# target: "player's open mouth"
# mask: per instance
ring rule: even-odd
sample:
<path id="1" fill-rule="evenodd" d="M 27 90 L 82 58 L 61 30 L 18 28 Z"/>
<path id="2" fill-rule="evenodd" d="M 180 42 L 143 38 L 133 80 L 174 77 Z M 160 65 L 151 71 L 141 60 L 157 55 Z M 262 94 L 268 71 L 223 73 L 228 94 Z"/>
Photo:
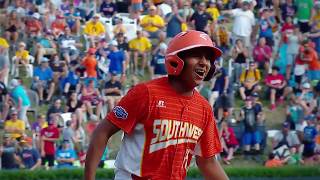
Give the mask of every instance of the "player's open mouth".
<path id="1" fill-rule="evenodd" d="M 201 69 L 196 69 L 195 71 L 198 76 L 200 77 L 204 77 L 205 73 L 205 70 Z"/>

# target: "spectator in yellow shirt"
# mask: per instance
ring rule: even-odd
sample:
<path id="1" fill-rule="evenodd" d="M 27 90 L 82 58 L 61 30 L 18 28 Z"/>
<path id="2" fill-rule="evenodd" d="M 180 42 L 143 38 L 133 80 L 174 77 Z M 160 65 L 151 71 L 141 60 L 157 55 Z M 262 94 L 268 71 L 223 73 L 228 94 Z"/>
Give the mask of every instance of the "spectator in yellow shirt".
<path id="1" fill-rule="evenodd" d="M 12 109 L 10 115 L 10 120 L 7 120 L 4 125 L 4 129 L 5 133 L 10 134 L 11 137 L 17 139 L 21 138 L 23 135 L 25 131 L 25 122 L 19 119 L 18 118 L 18 113 L 16 109 Z"/>
<path id="2" fill-rule="evenodd" d="M 18 49 L 15 53 L 15 56 L 13 58 L 13 62 L 16 64 L 13 66 L 12 75 L 17 76 L 19 76 L 19 66 L 20 66 L 24 67 L 31 77 L 32 71 L 32 66 L 29 61 L 29 51 L 26 50 L 26 44 L 24 42 L 20 42 L 18 45 Z"/>
<path id="3" fill-rule="evenodd" d="M 130 52 L 134 53 L 133 54 L 134 64 L 134 68 L 136 75 L 138 72 L 138 59 L 140 55 L 142 58 L 142 66 L 140 71 L 139 72 L 142 76 L 144 73 L 144 69 L 146 65 L 147 61 L 147 57 L 148 53 L 152 46 L 150 40 L 147 38 L 143 36 L 143 32 L 139 31 L 137 31 L 137 37 L 128 42 L 130 43 L 129 44 Z"/>
<path id="4" fill-rule="evenodd" d="M 100 20 L 100 16 L 99 14 L 95 14 L 89 22 L 87 22 L 84 28 L 85 39 L 89 40 L 89 41 L 91 45 L 90 47 L 95 47 L 95 43 L 100 41 L 101 39 L 105 38 L 106 29 L 105 28 L 103 24 Z M 87 45 L 87 49 L 89 48 L 89 45 Z"/>
<path id="5" fill-rule="evenodd" d="M 249 63 L 249 69 L 243 71 L 240 77 L 240 80 L 241 86 L 239 90 L 241 96 L 244 101 L 248 95 L 249 97 L 253 92 L 257 92 L 261 90 L 261 86 L 259 84 L 260 79 L 261 81 L 261 76 L 260 72 L 256 67 L 255 61 L 254 63 L 253 61 Z"/>
<path id="6" fill-rule="evenodd" d="M 141 24 L 140 24 L 143 29 L 149 33 L 149 37 L 152 38 L 158 38 L 158 36 L 161 30 L 165 25 L 165 22 L 163 18 L 157 14 L 157 9 L 156 7 L 152 5 L 149 9 L 149 15 L 144 16 L 141 21 Z"/>
<path id="7" fill-rule="evenodd" d="M 216 2 L 212 0 L 209 1 L 209 6 L 206 10 L 206 12 L 208 12 L 212 17 L 215 23 L 217 22 L 218 18 L 220 15 L 219 11 L 216 5 Z"/>

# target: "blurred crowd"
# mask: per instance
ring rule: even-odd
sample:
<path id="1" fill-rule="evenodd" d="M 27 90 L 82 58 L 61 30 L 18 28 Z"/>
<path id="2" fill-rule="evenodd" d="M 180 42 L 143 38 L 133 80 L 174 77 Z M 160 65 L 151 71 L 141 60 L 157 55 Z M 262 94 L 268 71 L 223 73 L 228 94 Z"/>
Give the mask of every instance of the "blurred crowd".
<path id="1" fill-rule="evenodd" d="M 320 1 L 312 0 L 121 0 L 0 0 L 0 122 L 2 130 L 0 144 L 1 169 L 30 168 L 70 168 L 83 166 L 86 151 L 91 134 L 97 125 L 114 107 L 129 88 L 142 81 L 166 76 L 165 57 L 167 45 L 171 38 L 181 32 L 193 29 L 207 33 L 223 52 L 223 56 L 215 61 L 216 71 L 213 80 L 204 83 L 198 89 L 214 108 L 214 114 L 219 126 L 223 150 L 221 159 L 227 166 L 238 156 L 272 167 L 282 166 L 286 164 L 319 164 L 320 144 L 320 62 L 318 56 L 320 52 Z M 106 148 L 104 155 L 99 166 L 103 167 L 110 151 Z M 266 153 L 270 155 L 265 163 L 263 158 Z M 277 118 L 272 113 L 283 115 Z M 266 141 L 271 138 L 271 147 Z"/>

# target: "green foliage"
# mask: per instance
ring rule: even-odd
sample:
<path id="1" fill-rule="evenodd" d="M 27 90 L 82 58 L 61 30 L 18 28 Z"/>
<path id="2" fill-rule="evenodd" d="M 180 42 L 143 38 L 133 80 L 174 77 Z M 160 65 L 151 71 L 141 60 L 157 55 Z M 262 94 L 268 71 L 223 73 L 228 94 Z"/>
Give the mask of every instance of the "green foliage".
<path id="1" fill-rule="evenodd" d="M 287 167 L 276 168 L 254 167 L 248 167 L 244 168 L 236 167 L 230 167 L 224 168 L 229 177 L 309 177 L 320 176 L 320 167 L 316 166 L 313 167 L 309 166 L 285 166 Z M 0 180 L 10 180 L 14 179 L 25 180 L 58 180 L 70 180 L 83 179 L 83 169 L 61 169 L 57 170 L 35 170 L 37 171 L 20 170 L 6 171 L 4 170 L 0 172 Z M 97 179 L 113 179 L 114 175 L 114 171 L 111 169 L 99 169 L 96 174 Z M 201 179 L 202 176 L 197 168 L 191 168 L 188 172 L 188 177 L 193 178 L 197 178 Z"/>

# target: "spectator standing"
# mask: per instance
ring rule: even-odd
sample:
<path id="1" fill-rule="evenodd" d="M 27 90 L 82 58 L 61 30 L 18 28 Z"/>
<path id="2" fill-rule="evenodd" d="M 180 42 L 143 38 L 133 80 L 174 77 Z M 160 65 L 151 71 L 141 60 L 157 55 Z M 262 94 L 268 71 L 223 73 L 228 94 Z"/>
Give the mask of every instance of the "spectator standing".
<path id="1" fill-rule="evenodd" d="M 241 8 L 239 8 L 231 10 L 223 11 L 222 14 L 227 13 L 227 14 L 231 14 L 234 19 L 233 27 L 232 31 L 233 35 L 232 40 L 233 38 L 233 43 L 235 44 L 237 39 L 242 39 L 243 42 L 246 47 L 251 47 L 251 41 L 250 39 L 253 31 L 253 27 L 255 24 L 255 18 L 253 13 L 250 9 L 250 0 L 243 0 L 241 4 Z"/>
<path id="2" fill-rule="evenodd" d="M 25 89 L 20 83 L 17 79 L 12 79 L 9 86 L 11 89 L 10 95 L 13 101 L 14 105 L 14 106 L 18 112 L 19 113 L 18 118 L 24 121 L 26 127 L 30 129 L 30 126 L 27 115 L 27 111 L 31 105 L 30 100 L 27 93 Z"/>
<path id="3" fill-rule="evenodd" d="M 179 33 L 182 32 L 182 27 L 181 29 L 182 24 L 186 22 L 186 20 L 179 11 L 179 10 L 176 4 L 173 4 L 172 11 L 173 12 L 169 13 L 165 16 L 165 20 L 167 24 L 166 27 L 166 34 L 167 38 L 172 38 Z"/>
<path id="4" fill-rule="evenodd" d="M 54 121 L 56 120 L 52 117 L 51 116 L 48 122 L 48 127 L 44 128 L 40 131 L 41 153 L 42 161 L 42 166 L 46 166 L 45 165 L 48 160 L 48 168 L 52 168 L 54 166 L 55 154 L 55 150 L 56 142 L 59 138 L 60 135 L 59 130 L 56 126 Z"/>
<path id="5" fill-rule="evenodd" d="M 214 21 L 213 20 L 212 16 L 208 13 L 206 11 L 206 6 L 205 2 L 201 2 L 198 7 L 196 12 L 191 16 L 190 20 L 195 30 L 200 31 L 207 33 L 209 33 L 209 28 L 210 22 Z"/>
<path id="6" fill-rule="evenodd" d="M 81 65 L 85 67 L 86 79 L 86 83 L 91 80 L 95 81 L 96 84 L 97 78 L 97 61 L 95 57 L 96 49 L 94 48 L 89 48 L 86 55 L 82 60 L 82 61 Z"/>
<path id="7" fill-rule="evenodd" d="M 298 27 L 294 27 L 293 30 L 286 30 L 285 33 L 286 33 L 288 48 L 287 46 L 286 57 L 287 62 L 286 65 L 286 79 L 289 80 L 291 79 L 291 75 L 293 71 L 294 67 L 294 63 L 296 59 L 299 52 L 299 44 L 302 39 L 302 36 L 300 32 Z"/>
<path id="8" fill-rule="evenodd" d="M 303 142 L 304 146 L 303 153 L 303 157 L 307 159 L 305 160 L 312 160 L 315 154 L 315 148 L 316 144 L 315 139 L 318 132 L 317 131 L 315 125 L 315 118 L 313 115 L 309 115 L 306 117 L 305 118 L 307 122 L 307 126 L 304 128 L 303 133 Z"/>
<path id="9" fill-rule="evenodd" d="M 74 136 L 74 131 L 72 127 L 71 128 L 72 124 L 72 121 L 70 120 L 69 119 L 66 123 L 66 128 L 65 126 L 62 132 L 62 137 L 64 141 L 68 141 L 69 147 L 70 149 L 74 149 L 74 142 L 75 142 L 73 138 Z"/>
<path id="10" fill-rule="evenodd" d="M 261 133 L 257 129 L 257 119 L 258 119 L 253 106 L 252 97 L 248 96 L 245 101 L 245 106 L 241 109 L 240 116 L 242 120 L 244 123 L 244 134 L 242 138 L 242 143 L 244 147 L 244 153 L 245 159 L 249 159 L 249 155 L 254 155 L 255 160 L 260 161 L 260 156 L 259 158 L 260 152 L 261 150 L 260 145 L 262 141 L 262 137 Z M 252 153 L 251 149 L 253 149 Z"/>
<path id="11" fill-rule="evenodd" d="M 312 9 L 314 5 L 314 1 L 312 0 L 295 0 L 295 4 L 297 7 L 297 17 L 299 26 L 302 33 L 306 33 L 310 31 L 310 27 L 309 22 L 311 18 L 312 10 Z"/>
<path id="12" fill-rule="evenodd" d="M 45 115 L 39 114 L 35 122 L 33 122 L 31 127 L 33 138 L 32 136 L 34 147 L 36 147 L 36 149 L 40 151 L 41 148 L 40 143 L 40 131 L 44 128 L 48 127 L 48 123 L 47 123 Z"/>
<path id="13" fill-rule="evenodd" d="M 125 53 L 122 51 L 118 49 L 118 44 L 116 40 L 112 40 L 109 44 L 110 54 L 109 52 L 108 56 L 107 56 L 110 61 L 109 68 L 109 73 L 114 73 L 123 78 L 125 77 L 126 73 L 126 61 Z"/>

